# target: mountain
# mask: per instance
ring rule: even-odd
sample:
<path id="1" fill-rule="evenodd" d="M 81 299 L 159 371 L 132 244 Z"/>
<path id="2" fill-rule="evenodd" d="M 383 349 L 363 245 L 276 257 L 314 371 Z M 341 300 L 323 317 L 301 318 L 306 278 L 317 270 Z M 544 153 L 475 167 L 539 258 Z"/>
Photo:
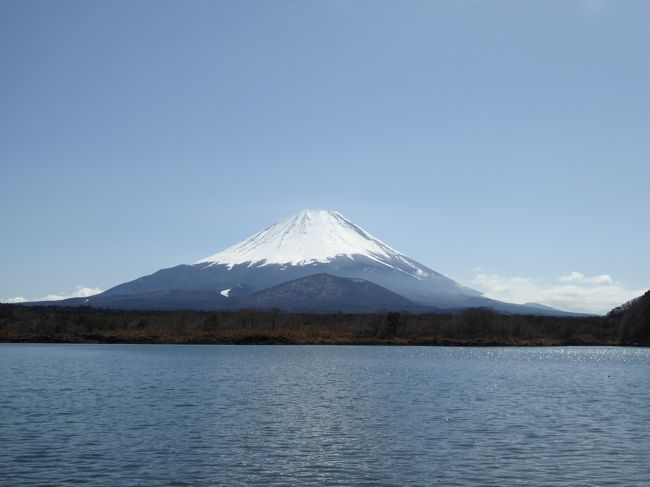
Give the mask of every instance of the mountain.
<path id="1" fill-rule="evenodd" d="M 431 306 L 457 307 L 467 298 L 481 298 L 480 292 L 466 288 L 393 249 L 334 211 L 306 210 L 281 221 L 237 244 L 191 265 L 183 265 L 161 271 L 114 288 L 104 293 L 110 295 L 129 294 L 171 289 L 205 289 L 220 292 L 242 284 L 258 290 L 312 274 L 325 273 L 339 277 L 362 278 L 402 295 L 412 301 Z"/>
<path id="2" fill-rule="evenodd" d="M 304 277 L 265 289 L 240 299 L 237 307 L 250 308 L 277 308 L 289 311 L 322 312 L 341 311 L 363 313 L 386 310 L 413 311 L 422 308 L 411 301 L 391 291 L 363 279 L 342 278 L 322 273 Z"/>
<path id="3" fill-rule="evenodd" d="M 235 245 L 190 265 L 182 265 L 160 270 L 152 274 L 117 286 L 96 296 L 63 301 L 58 303 L 110 307 L 162 307 L 166 309 L 186 307 L 197 309 L 220 309 L 245 306 L 245 297 L 281 284 L 297 281 L 281 290 L 286 295 L 291 290 L 299 303 L 298 296 L 313 296 L 305 290 L 301 295 L 300 286 L 311 286 L 314 282 L 302 278 L 319 274 L 327 274 L 334 277 L 363 280 L 376 285 L 371 291 L 385 295 L 386 291 L 396 294 L 419 307 L 424 307 L 456 310 L 471 307 L 487 307 L 506 313 L 557 315 L 566 313 L 551 308 L 510 304 L 486 298 L 479 292 L 461 285 L 390 247 L 335 211 L 306 210 L 282 220 Z M 265 302 L 277 302 L 269 297 L 248 305 L 261 308 Z M 398 301 L 390 300 L 378 310 L 398 307 Z M 321 301 L 331 303 L 333 311 L 346 310 L 328 298 Z M 352 307 L 353 303 L 339 295 L 339 304 L 345 302 Z"/>

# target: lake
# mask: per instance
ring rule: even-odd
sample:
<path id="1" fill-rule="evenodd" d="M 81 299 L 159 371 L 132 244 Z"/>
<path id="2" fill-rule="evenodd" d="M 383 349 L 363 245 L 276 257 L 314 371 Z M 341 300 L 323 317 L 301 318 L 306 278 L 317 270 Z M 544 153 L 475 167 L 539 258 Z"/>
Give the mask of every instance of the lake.
<path id="1" fill-rule="evenodd" d="M 650 480 L 650 350 L 638 348 L 477 348 L 317 346 L 236 346 L 0 344 L 0 486 L 96 485 L 101 486 L 315 485 L 526 485 L 595 485 L 646 486 Z"/>

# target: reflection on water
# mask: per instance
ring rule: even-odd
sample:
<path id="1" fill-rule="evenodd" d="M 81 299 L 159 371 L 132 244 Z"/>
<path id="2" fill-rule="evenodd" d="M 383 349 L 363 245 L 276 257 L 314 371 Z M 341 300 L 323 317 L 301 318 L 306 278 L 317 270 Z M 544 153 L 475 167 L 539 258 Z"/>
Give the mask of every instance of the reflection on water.
<path id="1" fill-rule="evenodd" d="M 393 485 L 647 485 L 650 475 L 650 350 L 626 348 L 483 348 L 110 345 L 3 345 L 0 349 L 0 485 L 20 486 L 97 485 Z"/>

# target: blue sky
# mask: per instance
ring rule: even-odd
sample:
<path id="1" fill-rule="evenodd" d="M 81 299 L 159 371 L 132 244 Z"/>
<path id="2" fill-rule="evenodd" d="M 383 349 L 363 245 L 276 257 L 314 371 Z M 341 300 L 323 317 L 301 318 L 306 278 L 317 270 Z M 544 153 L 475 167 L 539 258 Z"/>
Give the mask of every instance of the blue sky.
<path id="1" fill-rule="evenodd" d="M 0 168 L 0 299 L 83 293 L 85 287 L 103 289 L 165 267 L 197 261 L 302 208 L 335 209 L 400 251 L 455 279 L 501 299 L 538 301 L 574 310 L 601 311 L 650 287 L 649 228 L 650 135 L 650 3 L 645 1 L 567 0 L 530 2 L 465 0 L 388 2 L 359 0 L 58 2 L 5 0 L 0 3 Z"/>

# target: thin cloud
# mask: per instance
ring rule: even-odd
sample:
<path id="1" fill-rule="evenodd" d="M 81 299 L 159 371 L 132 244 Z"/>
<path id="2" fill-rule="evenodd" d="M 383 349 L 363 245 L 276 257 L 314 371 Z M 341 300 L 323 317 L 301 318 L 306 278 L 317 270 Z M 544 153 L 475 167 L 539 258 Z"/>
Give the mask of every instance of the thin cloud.
<path id="1" fill-rule="evenodd" d="M 503 301 L 521 304 L 534 302 L 550 306 L 567 311 L 603 314 L 625 302 L 644 293 L 646 289 L 628 289 L 621 283 L 616 281 L 608 274 L 593 276 L 587 276 L 580 272 L 574 271 L 551 282 L 525 277 L 509 277 L 492 274 L 481 273 L 477 274 L 471 284 L 488 297 Z"/>
<path id="2" fill-rule="evenodd" d="M 103 292 L 102 289 L 96 287 L 94 288 L 79 285 L 70 293 L 63 293 L 49 294 L 45 296 L 32 298 L 27 298 L 22 296 L 18 296 L 4 299 L 0 302 L 12 304 L 27 302 L 44 301 L 57 301 L 70 298 L 89 297 Z"/>
<path id="3" fill-rule="evenodd" d="M 573 271 L 568 275 L 559 277 L 559 282 L 571 282 L 584 284 L 601 285 L 605 285 L 614 284 L 614 282 L 610 275 L 604 274 L 592 277 L 588 277 L 583 274 L 579 272 Z"/>

